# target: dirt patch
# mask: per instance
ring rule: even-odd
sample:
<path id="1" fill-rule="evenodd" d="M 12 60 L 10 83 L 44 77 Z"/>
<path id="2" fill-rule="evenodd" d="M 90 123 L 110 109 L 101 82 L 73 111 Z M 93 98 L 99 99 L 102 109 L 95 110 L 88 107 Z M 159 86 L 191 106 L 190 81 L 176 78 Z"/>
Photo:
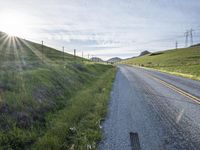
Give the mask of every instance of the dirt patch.
<path id="1" fill-rule="evenodd" d="M 40 102 L 44 101 L 48 94 L 48 90 L 47 87 L 36 87 L 38 88 L 34 89 L 32 94 L 35 99 Z"/>
<path id="2" fill-rule="evenodd" d="M 31 125 L 32 121 L 32 117 L 31 117 L 25 112 L 17 112 L 16 111 L 15 116 L 17 120 L 17 126 L 20 128 L 29 128 Z"/>
<path id="3" fill-rule="evenodd" d="M 72 67 L 82 72 L 86 72 L 88 70 L 86 68 L 79 64 L 75 64 L 71 65 L 74 66 Z"/>
<path id="4" fill-rule="evenodd" d="M 34 113 L 33 111 L 31 115 L 34 122 L 35 121 L 39 121 L 41 123 L 45 123 L 45 119 L 44 114 L 46 112 L 42 111 L 41 112 L 39 111 L 34 111 Z M 46 111 L 47 111 L 47 110 L 46 109 Z"/>
<path id="5" fill-rule="evenodd" d="M 4 103 L 0 103 L 0 112 L 1 114 L 6 113 L 10 112 L 9 111 L 9 107 L 8 104 Z"/>
<path id="6" fill-rule="evenodd" d="M 3 81 L 5 82 L 1 81 L 0 82 L 0 92 L 8 91 L 12 91 L 12 87 L 16 84 L 12 81 Z"/>

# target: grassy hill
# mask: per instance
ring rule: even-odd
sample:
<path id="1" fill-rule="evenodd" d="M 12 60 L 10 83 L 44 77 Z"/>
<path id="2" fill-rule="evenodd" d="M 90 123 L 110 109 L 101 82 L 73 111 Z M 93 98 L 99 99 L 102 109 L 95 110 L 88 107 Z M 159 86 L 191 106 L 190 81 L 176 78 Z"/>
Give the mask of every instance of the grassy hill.
<path id="1" fill-rule="evenodd" d="M 179 49 L 178 49 L 163 51 L 155 53 L 148 54 L 144 56 L 134 58 L 123 61 L 123 63 L 133 65 L 137 65 L 151 68 L 156 69 L 173 74 L 191 78 L 194 79 L 200 80 L 200 46 L 194 46 L 194 47 Z"/>
<path id="2" fill-rule="evenodd" d="M 122 59 L 118 57 L 113 57 L 115 58 L 111 58 L 106 61 L 112 63 L 120 62 Z"/>
<path id="3" fill-rule="evenodd" d="M 98 125 L 98 123 L 104 115 L 107 101 L 114 76 L 115 68 L 108 65 L 95 64 L 79 57 L 75 57 L 66 53 L 63 56 L 63 53 L 54 49 L 35 43 L 15 37 L 10 37 L 5 34 L 0 32 L 0 149 L 13 149 L 17 150 L 26 149 L 67 149 L 74 147 L 77 149 L 85 149 L 87 145 L 96 146 L 96 142 L 100 139 L 100 131 Z"/>

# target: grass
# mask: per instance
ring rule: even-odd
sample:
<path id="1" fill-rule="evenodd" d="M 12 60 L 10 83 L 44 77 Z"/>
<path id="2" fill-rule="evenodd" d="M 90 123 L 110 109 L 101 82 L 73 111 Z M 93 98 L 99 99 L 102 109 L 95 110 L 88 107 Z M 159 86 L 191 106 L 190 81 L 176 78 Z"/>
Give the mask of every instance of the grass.
<path id="1" fill-rule="evenodd" d="M 46 149 L 48 144 L 50 149 L 60 149 L 73 146 L 79 149 L 85 147 L 84 143 L 96 145 L 96 143 L 100 137 L 100 132 L 97 124 L 96 123 L 105 113 L 106 104 L 114 75 L 115 70 L 113 66 L 92 63 L 87 60 L 65 53 L 63 58 L 63 53 L 54 49 L 35 43 L 18 38 L 13 38 L 9 37 L 5 34 L 0 32 L 0 149 L 13 149 L 17 150 L 26 149 Z M 72 138 L 68 127 L 74 127 L 77 129 Z M 84 134 L 84 140 L 79 140 L 81 134 Z M 82 144 L 76 144 L 77 142 Z"/>
<path id="2" fill-rule="evenodd" d="M 123 61 L 122 63 L 132 65 L 136 65 L 144 67 L 146 67 L 169 73 L 176 75 L 185 77 L 197 80 L 200 80 L 200 46 L 197 46 L 193 47 L 174 50 L 169 50 L 155 53 L 149 54 L 144 56 L 131 59 Z"/>
<path id="3" fill-rule="evenodd" d="M 54 150 L 61 149 L 87 149 L 87 147 L 91 147 L 93 149 L 97 149 L 97 143 L 101 137 L 101 133 L 99 127 L 100 121 L 104 116 L 106 112 L 106 108 L 109 94 L 111 87 L 113 78 L 115 72 L 113 68 L 104 74 L 100 79 L 98 79 L 94 85 L 87 87 L 70 100 L 67 106 L 62 110 L 55 114 L 51 120 L 48 125 L 48 129 L 44 136 L 39 139 L 35 145 L 35 149 L 56 149 Z"/>

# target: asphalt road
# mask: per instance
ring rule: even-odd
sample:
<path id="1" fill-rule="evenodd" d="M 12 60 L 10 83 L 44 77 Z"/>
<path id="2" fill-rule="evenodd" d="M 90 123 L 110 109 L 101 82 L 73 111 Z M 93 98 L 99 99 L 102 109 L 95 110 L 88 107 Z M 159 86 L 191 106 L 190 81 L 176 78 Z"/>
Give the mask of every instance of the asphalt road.
<path id="1" fill-rule="evenodd" d="M 99 145 L 99 150 L 131 150 L 130 132 L 138 133 L 139 138 L 140 148 L 143 150 L 161 150 L 165 149 L 174 150 L 191 150 L 200 149 L 200 105 L 191 98 L 160 82 L 160 80 L 165 82 L 197 98 L 200 98 L 200 82 L 171 75 L 155 71 L 121 65 L 120 64 L 114 83 L 109 104 L 108 113 L 103 125 L 103 138 Z"/>

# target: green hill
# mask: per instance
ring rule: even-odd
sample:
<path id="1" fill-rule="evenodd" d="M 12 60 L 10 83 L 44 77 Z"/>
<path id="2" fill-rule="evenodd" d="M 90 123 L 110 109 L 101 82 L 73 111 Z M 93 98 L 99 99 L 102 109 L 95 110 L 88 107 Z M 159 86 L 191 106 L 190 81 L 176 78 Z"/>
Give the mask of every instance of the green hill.
<path id="1" fill-rule="evenodd" d="M 90 61 L 65 53 L 65 54 L 52 48 L 15 37 L 10 37 L 0 31 L 0 149 L 21 149 L 42 149 L 39 147 L 43 147 L 46 149 L 69 149 L 74 143 L 75 147 L 84 149 L 87 144 L 96 142 L 100 137 L 100 133 L 97 122 L 102 118 L 105 113 L 105 109 L 115 70 L 112 66 L 92 63 Z M 80 136 L 73 134 L 73 140 L 69 132 L 71 127 L 78 128 Z M 51 134 L 52 130 L 52 127 L 57 133 Z M 47 138 L 47 134 L 53 136 Z M 59 139 L 59 145 L 55 142 Z M 76 145 L 77 141 L 81 143 L 81 144 Z M 88 131 L 87 133 L 83 133 L 83 131 Z"/>
<path id="2" fill-rule="evenodd" d="M 140 66 L 147 67 L 160 70 L 166 72 L 182 76 L 187 77 L 194 79 L 200 80 L 200 46 L 194 46 L 194 47 L 178 49 L 164 51 L 148 54 L 144 56 L 140 57 L 135 57 L 137 58 L 130 59 L 123 61 L 123 63 L 132 65 L 136 65 Z"/>

